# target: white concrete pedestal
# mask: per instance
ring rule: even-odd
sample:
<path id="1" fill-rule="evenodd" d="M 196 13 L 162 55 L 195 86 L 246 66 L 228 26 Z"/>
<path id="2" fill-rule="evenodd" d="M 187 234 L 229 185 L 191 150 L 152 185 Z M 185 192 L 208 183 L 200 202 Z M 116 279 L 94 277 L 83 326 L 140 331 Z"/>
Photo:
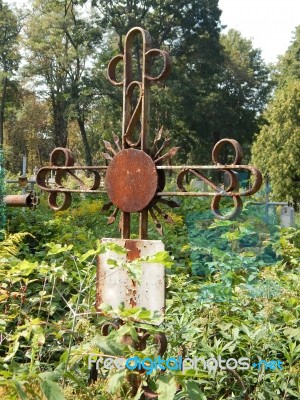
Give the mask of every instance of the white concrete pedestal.
<path id="1" fill-rule="evenodd" d="M 100 303 L 106 303 L 116 309 L 123 301 L 126 308 L 136 307 L 143 307 L 152 311 L 157 311 L 163 316 L 165 307 L 165 270 L 163 265 L 159 263 L 142 262 L 141 267 L 141 277 L 140 282 L 137 282 L 130 277 L 124 264 L 129 263 L 134 260 L 148 256 L 153 256 L 159 252 L 164 251 L 164 245 L 162 241 L 156 240 L 113 239 L 109 238 L 104 238 L 101 243 L 113 243 L 126 249 L 126 253 L 120 254 L 110 250 L 98 256 L 96 283 L 96 306 L 97 310 L 101 311 Z M 114 260 L 118 266 L 109 265 L 108 260 Z"/>

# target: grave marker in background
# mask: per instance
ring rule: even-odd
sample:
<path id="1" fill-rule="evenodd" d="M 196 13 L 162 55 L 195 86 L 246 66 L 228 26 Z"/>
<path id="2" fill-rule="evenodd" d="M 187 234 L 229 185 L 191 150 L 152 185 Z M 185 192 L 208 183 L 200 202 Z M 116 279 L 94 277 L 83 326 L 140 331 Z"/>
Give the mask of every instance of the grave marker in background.
<path id="1" fill-rule="evenodd" d="M 290 206 L 283 206 L 281 210 L 280 216 L 281 226 L 284 227 L 294 227 L 295 225 L 295 215 L 294 208 Z"/>

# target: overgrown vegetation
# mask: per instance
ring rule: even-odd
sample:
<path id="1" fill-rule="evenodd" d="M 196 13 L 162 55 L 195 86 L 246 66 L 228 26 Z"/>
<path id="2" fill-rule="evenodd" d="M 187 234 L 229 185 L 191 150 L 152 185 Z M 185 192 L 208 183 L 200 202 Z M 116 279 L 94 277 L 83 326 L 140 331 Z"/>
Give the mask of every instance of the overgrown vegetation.
<path id="1" fill-rule="evenodd" d="M 158 400 L 221 400 L 238 399 L 257 400 L 298 399 L 300 391 L 300 282 L 300 228 L 283 229 L 264 220 L 264 214 L 248 204 L 237 221 L 215 221 L 207 213 L 210 204 L 203 200 L 182 200 L 181 208 L 170 213 L 174 224 L 163 228 L 166 251 L 157 255 L 167 272 L 166 317 L 159 327 L 153 313 L 139 308 L 113 310 L 105 304 L 101 316 L 95 309 L 95 275 L 97 254 L 108 250 L 99 239 L 119 236 L 117 224 L 108 227 L 106 217 L 100 213 L 102 201 L 77 196 L 70 210 L 55 214 L 46 207 L 44 196 L 38 210 L 33 213 L 22 210 L 4 210 L 4 163 L 0 152 L 0 306 L 0 398 L 6 400 L 88 400 L 94 398 L 102 400 L 138 399 L 158 393 Z M 248 161 L 254 136 L 261 129 L 253 149 L 253 158 L 271 183 L 273 198 L 299 203 L 299 26 L 292 44 L 271 75 L 258 49 L 234 29 L 223 35 L 218 0 L 161 1 L 155 0 L 110 1 L 34 0 L 28 13 L 12 9 L 0 1 L 0 146 L 5 148 L 5 166 L 9 175 L 20 172 L 20 155 L 26 153 L 29 171 L 48 162 L 53 146 L 69 146 L 79 164 L 102 164 L 103 139 L 111 139 L 112 132 L 121 132 L 122 91 L 111 86 L 105 76 L 109 61 L 118 53 L 123 53 L 124 36 L 133 26 L 142 26 L 151 33 L 154 46 L 168 51 L 172 57 L 172 72 L 165 84 L 152 88 L 151 137 L 164 125 L 164 136 L 172 138 L 172 145 L 181 145 L 178 160 L 185 163 L 210 162 L 210 149 L 220 139 L 227 136 L 239 139 Z M 148 376 L 145 372 L 101 368 L 96 382 L 88 369 L 88 354 L 116 357 L 155 358 L 157 350 L 154 338 L 143 350 L 134 346 L 146 329 L 153 337 L 163 330 L 169 340 L 165 357 L 249 358 L 252 362 L 282 360 L 284 369 L 251 368 L 244 370 L 219 369 L 212 373 L 198 364 L 198 370 L 157 370 Z M 123 325 L 103 336 L 100 329 L 106 321 L 119 323 L 121 318 Z M 141 73 L 139 46 L 134 43 L 133 52 L 137 75 Z M 129 265 L 133 280 L 137 280 L 139 267 L 138 263 Z M 150 224 L 149 239 L 159 239 L 154 226 Z M 133 218 L 132 231 L 137 231 L 137 214 Z M 274 96 L 264 113 L 275 84 Z M 137 393 L 130 391 L 135 381 Z"/>
<path id="2" fill-rule="evenodd" d="M 3 200 L 5 193 L 5 177 L 4 160 L 3 151 L 0 146 L 0 230 L 5 229 L 6 222 L 5 213 L 5 206 Z M 1 234 L 0 236 L 0 240 L 2 238 Z"/>
<path id="3" fill-rule="evenodd" d="M 181 209 L 171 214 L 176 224 L 165 229 L 164 242 L 172 257 L 161 257 L 167 268 L 167 302 L 166 317 L 162 326 L 147 325 L 147 329 L 153 334 L 163 330 L 168 338 L 168 348 L 164 358 L 177 356 L 210 358 L 220 356 L 224 359 L 249 357 L 251 361 L 279 359 L 284 362 L 284 369 L 271 371 L 253 369 L 233 372 L 220 370 L 210 374 L 206 369 L 179 371 L 155 372 L 149 376 L 136 373 L 141 382 L 136 398 L 142 394 L 145 384 L 159 393 L 159 399 L 229 399 L 233 398 L 262 399 L 297 399 L 300 390 L 299 373 L 300 366 L 299 299 L 300 231 L 294 228 L 280 229 L 273 226 L 273 237 L 258 213 L 256 218 L 248 209 L 238 222 L 215 222 L 207 217 L 207 202 L 197 201 L 192 205 L 197 214 L 189 214 L 191 202 L 183 202 Z M 0 245 L 1 279 L 1 304 L 0 391 L 2 399 L 89 399 L 93 397 L 101 399 L 132 399 L 127 378 L 130 371 L 102 370 L 99 379 L 89 387 L 88 354 L 93 353 L 114 356 L 130 357 L 136 355 L 142 358 L 155 356 L 156 346 L 149 344 L 144 351 L 136 351 L 122 340 L 125 334 L 133 341 L 137 339 L 134 327 L 146 325 L 137 320 L 153 322 L 153 315 L 141 309 L 120 309 L 118 314 L 125 322 L 121 329 L 112 331 L 105 337 L 101 335 L 101 325 L 107 320 L 113 320 L 116 314 L 106 306 L 104 316 L 95 315 L 95 255 L 102 250 L 98 238 L 117 236 L 106 224 L 106 216 L 100 214 L 101 202 L 97 200 L 79 199 L 71 211 L 54 214 L 43 205 L 33 213 L 12 210 L 8 215 L 10 233 Z M 157 237 L 151 225 L 151 239 Z"/>

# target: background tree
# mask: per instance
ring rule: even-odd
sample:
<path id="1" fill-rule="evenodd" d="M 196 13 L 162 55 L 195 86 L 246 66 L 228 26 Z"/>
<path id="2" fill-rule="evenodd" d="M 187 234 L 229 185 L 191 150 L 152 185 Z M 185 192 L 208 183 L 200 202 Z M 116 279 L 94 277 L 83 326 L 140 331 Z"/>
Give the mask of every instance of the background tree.
<path id="1" fill-rule="evenodd" d="M 29 50 L 28 63 L 26 70 L 28 75 L 35 78 L 42 92 L 46 84 L 47 92 L 43 95 L 50 95 L 53 117 L 53 134 L 55 146 L 66 147 L 68 137 L 68 122 L 73 119 L 77 121 L 80 132 L 85 155 L 85 162 L 92 165 L 92 157 L 88 141 L 85 123 L 88 110 L 88 101 L 90 94 L 90 89 L 87 85 L 88 79 L 88 70 L 87 65 L 91 60 L 95 50 L 95 44 L 99 39 L 99 31 L 88 22 L 88 15 L 84 16 L 82 7 L 76 2 L 71 0 L 65 1 L 36 0 L 26 28 L 27 39 L 25 47 Z"/>
<path id="2" fill-rule="evenodd" d="M 289 47 L 284 55 L 279 58 L 279 61 L 275 70 L 274 77 L 276 80 L 278 85 L 281 86 L 291 79 L 300 80 L 300 25 L 295 28 L 293 42 Z"/>
<path id="3" fill-rule="evenodd" d="M 20 96 L 18 107 L 10 112 L 9 118 L 6 122 L 6 130 L 7 134 L 4 143 L 6 151 L 6 169 L 13 173 L 18 174 L 22 171 L 22 154 L 27 154 L 27 169 L 31 174 L 35 167 L 40 167 L 49 161 L 49 153 L 53 150 L 54 146 L 52 134 L 52 126 L 51 105 L 49 101 L 37 97 L 35 93 L 27 90 L 23 89 Z"/>
<path id="4" fill-rule="evenodd" d="M 300 62 L 300 26 L 296 29 L 294 41 L 285 54 L 280 60 L 276 68 L 277 89 L 272 100 L 269 104 L 265 114 L 266 122 L 262 127 L 252 148 L 252 155 L 253 161 L 261 168 L 265 175 L 269 177 L 274 195 L 278 200 L 292 200 L 296 208 L 299 208 L 300 196 L 300 84 L 299 66 Z"/>
<path id="5" fill-rule="evenodd" d="M 159 0 L 145 1 L 99 1 L 95 0 L 91 3 L 98 12 L 98 20 L 103 29 L 111 31 L 110 40 L 110 56 L 123 51 L 123 39 L 129 29 L 135 26 L 140 26 L 150 31 L 153 41 L 153 45 L 168 50 L 172 56 L 173 66 L 171 75 L 164 85 L 157 88 L 153 88 L 152 95 L 151 120 L 152 134 L 163 125 L 168 129 L 170 135 L 172 135 L 173 143 L 178 142 L 181 148 L 181 154 L 185 160 L 194 147 L 200 143 L 202 138 L 207 137 L 206 124 L 210 117 L 207 112 L 210 102 L 210 92 L 216 89 L 217 82 L 216 75 L 222 60 L 219 36 L 221 29 L 220 17 L 221 13 L 217 0 L 210 1 L 202 0 L 181 0 L 175 4 L 169 0 L 163 2 Z M 111 100 L 117 107 L 120 103 L 120 97 L 116 94 L 119 89 L 109 88 Z M 102 61 L 109 61 L 107 54 L 101 52 L 99 62 L 100 66 L 108 65 Z M 139 60 L 138 46 L 133 50 L 137 60 Z M 99 91 L 106 91 L 106 87 L 99 85 Z M 105 99 L 105 105 L 110 107 L 110 102 Z M 100 70 L 101 82 L 104 74 Z M 199 157 L 199 145 L 196 153 Z"/>
<path id="6" fill-rule="evenodd" d="M 263 172 L 265 177 L 269 177 L 271 183 L 272 191 L 276 198 L 281 201 L 292 200 L 296 207 L 299 203 L 300 197 L 300 98 L 300 81 L 296 80 L 291 80 L 277 90 L 273 100 L 271 101 L 265 114 L 267 122 L 262 128 L 252 149 L 253 161 Z"/>
<path id="7" fill-rule="evenodd" d="M 48 134 L 53 140 L 53 146 L 68 146 L 75 152 L 79 160 L 91 165 L 93 158 L 100 161 L 101 139 L 110 137 L 113 132 L 121 135 L 122 107 L 122 91 L 108 82 L 106 75 L 107 65 L 112 57 L 123 50 L 124 37 L 130 28 L 137 25 L 149 30 L 153 39 L 153 45 L 170 52 L 173 63 L 172 73 L 168 79 L 160 85 L 152 88 L 151 125 L 151 136 L 163 125 L 165 134 L 172 137 L 173 145 L 180 145 L 179 162 L 199 163 L 210 162 L 210 151 L 215 142 L 225 136 L 238 138 L 245 149 L 251 142 L 269 91 L 268 71 L 258 49 L 253 49 L 251 41 L 245 39 L 235 30 L 221 37 L 220 11 L 217 0 L 181 0 L 175 4 L 169 0 L 114 1 L 35 0 L 24 28 L 25 63 L 24 74 L 28 79 L 25 86 L 36 93 L 37 97 L 51 105 L 52 119 L 52 128 Z M 140 72 L 140 52 L 137 41 L 134 45 L 136 73 Z"/>
<path id="8" fill-rule="evenodd" d="M 0 148 L 0 229 L 1 230 L 6 228 L 6 221 L 5 206 L 3 200 L 4 195 L 5 197 L 5 176 L 4 161 L 3 150 L 4 149 Z M 4 234 L 0 230 L 0 236 L 0 240 L 3 240 Z"/>
<path id="9" fill-rule="evenodd" d="M 12 80 L 13 74 L 18 68 L 20 57 L 18 50 L 18 38 L 20 27 L 16 16 L 10 8 L 0 0 L 0 146 L 3 147 L 4 133 L 4 124 L 5 112 L 9 89 L 13 87 L 13 83 Z"/>
<path id="10" fill-rule="evenodd" d="M 221 42 L 224 48 L 224 60 L 219 88 L 220 88 L 220 101 L 221 107 L 219 107 L 217 120 L 220 126 L 216 126 L 215 131 L 217 135 L 216 139 L 227 136 L 234 137 L 242 143 L 244 148 L 252 143 L 253 137 L 258 130 L 258 125 L 261 113 L 266 105 L 273 84 L 269 78 L 270 71 L 261 56 L 261 50 L 253 47 L 251 40 L 243 38 L 240 32 L 230 29 L 226 35 L 222 35 Z"/>
<path id="11" fill-rule="evenodd" d="M 112 33 L 108 36 L 109 50 L 101 52 L 98 63 L 98 85 L 99 93 L 107 93 L 109 98 L 102 98 L 104 107 L 116 110 L 121 107 L 121 95 L 119 89 L 111 88 L 105 81 L 105 72 L 101 69 L 117 51 L 122 52 L 124 36 L 131 27 L 138 25 L 150 31 L 153 38 L 153 45 L 167 49 L 172 56 L 173 66 L 171 75 L 164 85 L 152 90 L 151 126 L 154 133 L 162 124 L 166 127 L 174 142 L 181 147 L 180 161 L 199 162 L 210 162 L 210 150 L 214 143 L 225 136 L 235 137 L 249 147 L 254 134 L 258 129 L 258 119 L 270 91 L 269 71 L 261 56 L 261 50 L 253 48 L 251 41 L 243 38 L 239 32 L 231 30 L 220 38 L 221 27 L 220 20 L 221 11 L 218 7 L 218 1 L 205 1 L 183 0 L 178 3 L 155 1 L 100 1 L 94 0 L 92 4 L 99 12 L 99 24 L 106 30 L 110 29 Z M 139 59 L 138 49 L 135 58 Z"/>

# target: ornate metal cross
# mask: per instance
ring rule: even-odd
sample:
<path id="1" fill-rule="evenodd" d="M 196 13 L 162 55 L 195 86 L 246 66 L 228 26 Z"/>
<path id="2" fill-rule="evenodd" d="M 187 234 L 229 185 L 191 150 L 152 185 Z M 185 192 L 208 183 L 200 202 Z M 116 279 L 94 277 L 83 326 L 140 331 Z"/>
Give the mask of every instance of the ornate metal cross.
<path id="1" fill-rule="evenodd" d="M 120 146 L 118 137 L 114 135 L 115 147 L 105 141 L 105 146 L 111 154 L 104 153 L 104 157 L 111 162 L 108 166 L 74 166 L 75 160 L 70 150 L 63 148 L 54 149 L 50 157 L 50 166 L 41 168 L 37 174 L 37 183 L 40 188 L 49 193 L 48 203 L 53 210 L 65 210 L 71 205 L 71 193 L 107 193 L 110 201 L 104 208 L 116 207 L 109 219 L 109 223 L 113 223 L 119 210 L 121 213 L 121 235 L 124 240 L 130 238 L 130 214 L 136 212 L 140 213 L 139 232 L 139 239 L 147 239 L 148 215 L 150 214 L 157 227 L 161 232 L 161 225 L 157 217 L 157 213 L 168 222 L 172 222 L 170 218 L 157 204 L 161 203 L 173 207 L 177 205 L 173 200 L 168 200 L 164 197 L 177 196 L 212 196 L 211 210 L 217 218 L 226 219 L 234 218 L 242 211 L 242 197 L 251 195 L 258 191 L 262 182 L 261 172 L 255 167 L 247 165 L 240 165 L 242 160 L 242 150 L 238 142 L 232 139 L 223 139 L 216 144 L 212 151 L 212 157 L 213 165 L 198 165 L 178 166 L 162 165 L 163 161 L 172 158 L 179 148 L 173 147 L 163 155 L 163 151 L 170 145 L 170 139 L 165 139 L 159 147 L 162 134 L 162 129 L 157 133 L 153 144 L 149 147 L 150 91 L 150 85 L 166 78 L 170 71 L 171 65 L 169 54 L 165 51 L 151 48 L 151 38 L 148 32 L 141 28 L 137 27 L 131 29 L 125 37 L 124 54 L 115 56 L 110 62 L 108 68 L 108 78 L 113 85 L 123 86 L 123 116 L 122 141 Z M 212 190 L 211 192 L 187 191 L 184 186 L 184 179 L 187 174 L 191 174 L 208 185 Z M 134 41 L 138 38 L 142 39 L 142 48 L 140 64 L 141 80 L 135 78 L 133 51 Z M 254 178 L 251 187 L 241 192 L 238 191 L 238 180 L 234 171 L 239 171 L 249 171 Z M 203 173 L 209 170 L 221 171 L 229 176 L 229 183 L 228 187 L 222 187 L 215 183 Z M 177 172 L 177 188 L 174 192 L 164 191 L 165 183 L 165 173 L 168 169 Z M 234 162 L 229 165 L 223 165 L 220 161 L 220 153 L 224 145 L 229 145 L 233 147 L 235 154 Z M 233 204 L 233 211 L 228 215 L 222 215 L 219 210 L 220 201 L 222 197 L 232 198 Z M 91 186 L 87 186 L 74 172 L 87 171 L 94 177 Z M 162 68 L 156 76 L 151 73 L 156 56 L 162 60 Z M 69 189 L 64 181 L 67 176 L 73 178 L 78 185 L 79 189 Z M 47 178 L 51 172 L 55 172 L 54 185 L 47 184 Z M 123 63 L 123 77 L 118 81 L 118 65 Z M 56 200 L 60 193 L 63 197 L 63 201 L 60 206 Z M 101 189 L 101 177 L 105 175 L 105 188 Z"/>

